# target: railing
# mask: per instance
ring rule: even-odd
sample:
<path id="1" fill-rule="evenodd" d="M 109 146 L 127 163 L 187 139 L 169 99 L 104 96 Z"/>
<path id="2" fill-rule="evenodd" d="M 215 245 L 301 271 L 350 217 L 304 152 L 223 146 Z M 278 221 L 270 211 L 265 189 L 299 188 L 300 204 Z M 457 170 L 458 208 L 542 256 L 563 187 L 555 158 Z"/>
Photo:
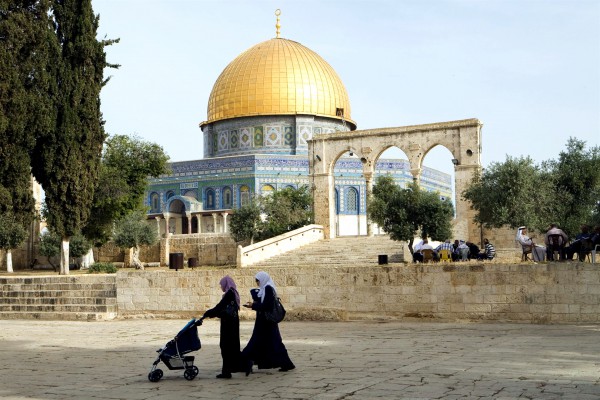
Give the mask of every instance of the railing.
<path id="1" fill-rule="evenodd" d="M 324 239 L 323 226 L 312 224 L 260 242 L 244 247 L 238 245 L 237 254 L 237 264 L 238 268 L 242 267 L 246 267 L 267 259 L 296 249 L 308 244 Z"/>

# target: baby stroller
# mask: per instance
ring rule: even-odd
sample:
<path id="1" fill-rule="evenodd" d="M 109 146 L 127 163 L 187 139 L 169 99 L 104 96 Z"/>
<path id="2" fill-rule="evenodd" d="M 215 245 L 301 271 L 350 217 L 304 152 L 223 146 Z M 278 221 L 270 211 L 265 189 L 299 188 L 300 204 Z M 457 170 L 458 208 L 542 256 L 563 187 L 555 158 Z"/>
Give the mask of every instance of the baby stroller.
<path id="1" fill-rule="evenodd" d="M 148 376 L 149 381 L 153 382 L 157 382 L 163 377 L 163 371 L 156 366 L 162 361 L 167 366 L 169 370 L 175 370 L 184 369 L 184 378 L 188 380 L 192 380 L 199 374 L 199 369 L 193 365 L 195 356 L 184 356 L 188 353 L 199 350 L 201 346 L 200 340 L 198 336 L 197 326 L 202 324 L 202 318 L 197 320 L 195 319 L 190 320 L 178 334 L 161 348 L 157 350 L 158 356 L 154 362 Z"/>

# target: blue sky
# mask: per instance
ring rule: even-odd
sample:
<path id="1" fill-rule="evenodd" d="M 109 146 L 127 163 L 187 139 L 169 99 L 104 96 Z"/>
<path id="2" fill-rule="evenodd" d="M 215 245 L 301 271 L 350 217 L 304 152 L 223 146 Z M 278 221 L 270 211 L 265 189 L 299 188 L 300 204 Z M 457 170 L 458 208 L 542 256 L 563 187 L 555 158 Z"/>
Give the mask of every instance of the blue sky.
<path id="1" fill-rule="evenodd" d="M 93 0 L 94 11 L 100 15 L 99 37 L 120 38 L 121 42 L 106 49 L 109 62 L 121 64 L 120 69 L 105 71 L 113 77 L 102 92 L 102 107 L 108 134 L 134 134 L 161 145 L 174 162 L 202 158 L 202 136 L 198 124 L 206 119 L 207 102 L 212 86 L 223 69 L 241 52 L 275 36 L 275 9 L 281 9 L 281 36 L 301 43 L 320 54 L 337 72 L 349 93 L 353 118 L 361 129 L 391 127 L 475 118 L 482 122 L 482 163 L 501 162 L 509 156 L 531 156 L 536 162 L 556 158 L 570 136 L 586 140 L 589 146 L 600 145 L 600 1 L 570 0 L 457 0 L 453 1 L 355 0 L 286 1 L 168 0 Z M 425 164 L 447 172 L 452 170 L 450 152 L 435 148 L 425 159 Z"/>

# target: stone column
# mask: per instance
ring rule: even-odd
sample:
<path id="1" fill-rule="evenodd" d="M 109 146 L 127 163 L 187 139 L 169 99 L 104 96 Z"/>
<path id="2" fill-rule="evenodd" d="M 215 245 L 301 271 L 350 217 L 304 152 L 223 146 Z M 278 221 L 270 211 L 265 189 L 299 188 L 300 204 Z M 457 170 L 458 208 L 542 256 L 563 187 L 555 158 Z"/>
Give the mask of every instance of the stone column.
<path id="1" fill-rule="evenodd" d="M 217 220 L 218 214 L 216 213 L 212 213 L 213 221 L 213 231 L 214 233 L 218 233 L 217 230 Z"/>
<path id="2" fill-rule="evenodd" d="M 455 223 L 453 227 L 454 238 L 462 238 L 476 243 L 480 242 L 480 227 L 474 222 L 475 210 L 471 210 L 470 203 L 462 198 L 461 194 L 469 185 L 472 180 L 474 174 L 478 170 L 479 166 L 475 165 L 455 165 L 455 200 L 456 214 Z"/>
<path id="3" fill-rule="evenodd" d="M 369 203 L 368 205 L 369 199 L 368 201 L 369 196 L 372 192 L 373 186 L 373 174 L 370 172 L 364 174 L 366 187 L 365 202 L 365 209 L 367 228 L 367 237 L 373 237 L 374 235 L 372 223 L 368 217 L 368 211 Z"/>
<path id="4" fill-rule="evenodd" d="M 202 220 L 202 215 L 200 214 L 196 214 L 195 217 L 197 220 L 198 233 L 202 233 L 202 228 L 201 224 Z"/>
<path id="5" fill-rule="evenodd" d="M 324 238 L 335 238 L 335 229 L 332 229 L 332 225 L 335 221 L 335 202 L 334 179 L 333 175 L 328 173 L 324 173 L 322 174 L 314 174 L 312 178 L 313 184 L 312 188 L 313 194 L 314 213 L 315 223 L 324 227 Z"/>
<path id="6" fill-rule="evenodd" d="M 223 227 L 222 231 L 223 233 L 227 233 L 228 232 L 227 221 L 228 212 L 224 212 L 221 214 L 223 218 Z"/>
<path id="7" fill-rule="evenodd" d="M 188 226 L 187 228 L 188 234 L 191 234 L 192 232 L 192 216 L 191 212 L 186 212 L 187 226 Z"/>
<path id="8" fill-rule="evenodd" d="M 160 216 L 156 216 L 155 219 L 157 227 L 157 234 L 160 239 L 161 236 L 161 232 L 160 225 L 162 217 Z"/>

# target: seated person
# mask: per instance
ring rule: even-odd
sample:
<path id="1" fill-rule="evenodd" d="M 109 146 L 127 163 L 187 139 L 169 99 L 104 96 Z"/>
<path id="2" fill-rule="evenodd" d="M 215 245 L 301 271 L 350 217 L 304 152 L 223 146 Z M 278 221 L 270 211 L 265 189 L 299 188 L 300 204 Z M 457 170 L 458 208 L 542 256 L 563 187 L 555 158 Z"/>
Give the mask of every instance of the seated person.
<path id="1" fill-rule="evenodd" d="M 590 227 L 587 225 L 582 225 L 580 228 L 581 232 L 577 235 L 575 239 L 569 246 L 565 248 L 565 256 L 567 260 L 572 260 L 575 253 L 578 253 L 578 257 L 580 261 L 584 261 L 586 253 L 582 249 L 582 245 L 585 240 L 591 239 L 592 235 L 590 232 Z"/>
<path id="2" fill-rule="evenodd" d="M 466 244 L 469 248 L 469 259 L 473 259 L 477 258 L 480 252 L 480 251 L 479 247 L 475 244 L 471 242 L 467 241 Z"/>
<path id="3" fill-rule="evenodd" d="M 564 261 L 564 249 L 568 239 L 567 235 L 555 224 L 551 224 L 545 236 L 545 242 L 547 250 L 547 259 L 551 262 L 554 258 L 554 253 L 556 250 L 559 254 L 559 259 Z"/>
<path id="4" fill-rule="evenodd" d="M 443 250 L 448 250 L 450 255 L 452 255 L 454 248 L 452 244 L 450 243 L 450 239 L 447 239 L 447 240 L 436 247 L 434 251 L 437 255 L 439 258 L 440 254 L 440 251 Z"/>
<path id="5" fill-rule="evenodd" d="M 533 261 L 544 261 L 546 251 L 545 247 L 535 244 L 532 238 L 527 235 L 527 228 L 524 226 L 518 228 L 516 239 L 519 244 L 523 247 L 523 251 L 524 255 L 530 253 L 532 254 Z"/>
<path id="6" fill-rule="evenodd" d="M 494 247 L 489 241 L 486 237 L 484 240 L 484 251 L 480 253 L 477 254 L 477 259 L 480 260 L 492 260 L 495 256 L 496 252 Z"/>
<path id="7" fill-rule="evenodd" d="M 469 257 L 469 248 L 466 244 L 465 241 L 461 240 L 457 249 L 459 256 L 459 258 L 463 261 L 467 261 Z"/>
<path id="8" fill-rule="evenodd" d="M 460 254 L 458 249 L 459 245 L 460 244 L 458 239 L 456 240 L 455 240 L 453 244 L 452 259 L 454 261 L 458 261 L 460 258 Z"/>
<path id="9" fill-rule="evenodd" d="M 423 250 L 431 250 L 432 252 L 433 257 L 434 261 L 436 258 L 436 254 L 432 246 L 429 244 L 427 239 L 424 239 L 420 248 L 421 256 L 421 261 L 424 261 L 423 252 Z"/>

